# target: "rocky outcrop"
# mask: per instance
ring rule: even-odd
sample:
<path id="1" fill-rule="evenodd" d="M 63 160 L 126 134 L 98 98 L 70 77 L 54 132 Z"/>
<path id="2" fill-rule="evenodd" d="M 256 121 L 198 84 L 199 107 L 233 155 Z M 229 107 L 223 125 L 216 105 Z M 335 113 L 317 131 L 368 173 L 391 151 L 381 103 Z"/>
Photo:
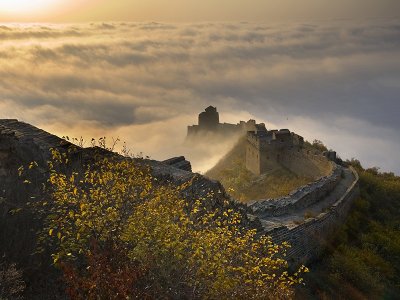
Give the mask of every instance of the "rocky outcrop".
<path id="1" fill-rule="evenodd" d="M 191 172 L 192 170 L 191 164 L 190 162 L 186 160 L 184 156 L 178 156 L 180 157 L 175 157 L 162 161 L 163 164 L 166 164 L 178 169 Z"/>

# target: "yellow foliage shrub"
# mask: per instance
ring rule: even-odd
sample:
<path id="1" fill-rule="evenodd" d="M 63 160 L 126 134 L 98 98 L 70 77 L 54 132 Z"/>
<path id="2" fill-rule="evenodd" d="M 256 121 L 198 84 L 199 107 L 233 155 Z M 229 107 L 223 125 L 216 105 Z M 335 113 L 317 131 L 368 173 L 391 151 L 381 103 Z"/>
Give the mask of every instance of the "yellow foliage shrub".
<path id="1" fill-rule="evenodd" d="M 130 260 L 141 263 L 147 271 L 146 280 L 143 285 L 147 293 L 152 293 L 154 297 L 197 299 L 273 299 L 290 298 L 292 294 L 292 286 L 301 282 L 301 273 L 308 270 L 303 267 L 293 275 L 288 275 L 285 257 L 287 244 L 275 245 L 268 236 L 258 236 L 256 230 L 245 228 L 242 215 L 227 205 L 219 210 L 211 210 L 205 205 L 213 195 L 197 200 L 185 199 L 184 192 L 190 185 L 190 181 L 180 186 L 160 184 L 152 176 L 149 168 L 139 165 L 133 160 L 114 157 L 95 159 L 93 163 L 81 172 L 71 171 L 68 166 L 71 162 L 66 154 L 53 150 L 53 160 L 49 162 L 50 174 L 48 185 L 49 198 L 42 202 L 41 210 L 46 212 L 45 227 L 41 235 L 41 242 L 54 248 L 53 258 L 56 264 L 63 261 L 78 261 L 82 264 L 82 256 L 91 252 L 90 244 L 93 239 L 101 246 L 106 244 L 127 249 Z"/>

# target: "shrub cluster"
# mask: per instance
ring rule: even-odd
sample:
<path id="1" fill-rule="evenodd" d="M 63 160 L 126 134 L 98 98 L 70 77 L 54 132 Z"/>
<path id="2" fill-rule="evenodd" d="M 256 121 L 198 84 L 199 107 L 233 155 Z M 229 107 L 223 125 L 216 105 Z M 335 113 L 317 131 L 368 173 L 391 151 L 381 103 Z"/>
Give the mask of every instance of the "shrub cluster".
<path id="1" fill-rule="evenodd" d="M 36 205 L 36 210 L 44 216 L 44 228 L 39 237 L 42 249 L 51 249 L 54 264 L 62 269 L 69 296 L 74 299 L 151 299 L 155 298 L 176 299 L 282 299 L 293 297 L 292 287 L 302 281 L 300 274 L 308 270 L 303 266 L 293 274 L 288 274 L 285 254 L 288 244 L 275 245 L 266 235 L 259 237 L 256 231 L 243 227 L 243 216 L 227 205 L 212 211 L 205 203 L 215 196 L 211 193 L 202 198 L 189 201 L 184 193 L 191 185 L 190 181 L 179 186 L 172 184 L 160 183 L 152 176 L 149 168 L 131 159 L 122 159 L 118 156 L 100 157 L 78 172 L 73 167 L 68 154 L 52 149 L 52 159 L 49 163 L 50 174 L 46 190 L 47 198 Z"/>

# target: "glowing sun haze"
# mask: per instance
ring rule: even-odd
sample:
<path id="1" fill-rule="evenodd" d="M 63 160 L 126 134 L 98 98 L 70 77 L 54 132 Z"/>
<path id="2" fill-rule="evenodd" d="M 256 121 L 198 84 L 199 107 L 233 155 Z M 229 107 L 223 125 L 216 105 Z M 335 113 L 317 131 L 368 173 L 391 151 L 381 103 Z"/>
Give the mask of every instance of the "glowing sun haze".
<path id="1" fill-rule="evenodd" d="M 400 7 L 400 1 L 396 0 L 275 0 L 146 0 L 76 0 L 72 1 L 64 0 L 0 0 L 0 21 L 19 22 L 66 22 L 107 21 L 150 21 L 173 22 L 222 21 L 282 21 L 304 19 L 357 18 L 374 17 L 393 17 L 399 15 Z"/>
<path id="2" fill-rule="evenodd" d="M 66 0 L 5 0 L 0 0 L 0 11 L 3 16 L 7 15 L 11 18 L 15 18 L 33 16 L 40 16 L 38 15 L 49 17 L 45 15 L 54 10 L 58 10 L 64 7 L 67 2 Z"/>

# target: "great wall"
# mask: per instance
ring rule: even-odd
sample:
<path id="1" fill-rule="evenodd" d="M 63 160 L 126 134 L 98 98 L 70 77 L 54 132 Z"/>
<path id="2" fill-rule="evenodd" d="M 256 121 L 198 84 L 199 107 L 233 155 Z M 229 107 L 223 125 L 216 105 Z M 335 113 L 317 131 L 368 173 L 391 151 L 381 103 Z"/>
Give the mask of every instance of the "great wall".
<path id="1" fill-rule="evenodd" d="M 293 191 L 288 196 L 272 199 L 259 199 L 248 202 L 249 217 L 259 224 L 259 233 L 271 236 L 275 242 L 282 242 L 287 241 L 291 246 L 287 254 L 288 260 L 291 265 L 305 264 L 318 257 L 326 244 L 332 238 L 334 233 L 344 222 L 353 201 L 359 194 L 359 178 L 357 172 L 351 167 L 342 166 L 334 151 L 321 152 L 314 149 L 304 149 L 304 138 L 286 129 L 276 130 L 267 130 L 264 123 L 258 124 L 253 120 L 236 124 L 219 123 L 219 116 L 215 107 L 210 106 L 199 115 L 199 125 L 188 126 L 188 137 L 193 140 L 205 133 L 208 138 L 210 131 L 219 136 L 229 135 L 234 131 L 239 135 L 245 135 L 247 140 L 246 153 L 246 168 L 254 174 L 259 175 L 272 170 L 277 166 L 289 169 L 294 173 L 318 178 L 316 180 Z"/>
<path id="2" fill-rule="evenodd" d="M 317 257 L 321 252 L 326 244 L 332 238 L 335 231 L 342 225 L 346 218 L 352 203 L 359 196 L 359 188 L 358 184 L 359 178 L 357 172 L 352 168 L 344 168 L 337 166 L 330 176 L 321 179 L 306 186 L 300 188 L 287 197 L 256 202 L 249 205 L 252 210 L 254 215 L 261 221 L 263 234 L 269 235 L 277 242 L 282 242 L 287 241 L 291 246 L 287 254 L 289 259 L 289 263 L 295 265 L 302 263 L 306 263 Z"/>
<path id="3" fill-rule="evenodd" d="M 266 234 L 271 236 L 275 242 L 288 241 L 291 245 L 287 258 L 291 266 L 309 262 L 320 254 L 326 243 L 345 220 L 352 203 L 359 193 L 358 182 L 358 176 L 355 170 L 341 166 L 331 161 L 330 173 L 280 199 L 268 199 L 250 202 L 247 206 L 230 199 L 231 204 L 245 215 L 249 226 L 256 227 L 260 234 Z M 72 144 L 66 141 L 33 126 L 16 120 L 0 120 L 0 209 L 2 232 L 0 238 L 2 242 L 1 249 L 2 253 L 18 254 L 19 258 L 23 252 L 28 258 L 33 248 L 25 245 L 34 240 L 33 226 L 28 222 L 21 222 L 22 218 L 30 217 L 26 215 L 14 218 L 9 214 L 11 210 L 18 207 L 31 200 L 27 196 L 38 190 L 46 175 L 46 162 L 49 157 L 49 148 L 68 148 Z M 190 163 L 183 157 L 177 157 L 161 162 L 150 160 L 139 160 L 151 167 L 153 174 L 160 178 L 169 178 L 178 183 L 190 180 L 194 182 L 189 192 L 195 197 L 200 197 L 212 190 L 216 196 L 209 204 L 210 208 L 222 205 L 222 199 L 229 199 L 229 196 L 219 182 L 191 172 Z M 32 161 L 37 161 L 39 165 L 37 177 L 33 180 L 37 187 L 27 187 L 18 181 L 18 167 Z M 79 147 L 78 156 L 80 161 L 89 159 L 93 153 L 93 149 Z M 20 239 L 27 239 L 22 245 Z M 312 156 L 317 154 L 307 153 Z"/>

